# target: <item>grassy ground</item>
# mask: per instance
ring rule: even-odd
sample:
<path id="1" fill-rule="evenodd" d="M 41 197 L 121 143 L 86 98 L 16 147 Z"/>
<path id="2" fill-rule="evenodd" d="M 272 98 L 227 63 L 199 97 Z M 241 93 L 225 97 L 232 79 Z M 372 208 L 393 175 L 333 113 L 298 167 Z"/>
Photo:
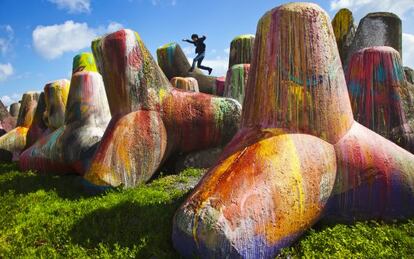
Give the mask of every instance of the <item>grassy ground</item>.
<path id="1" fill-rule="evenodd" d="M 33 257 L 58 258 L 83 258 L 87 257 L 112 258 L 176 258 L 180 256 L 172 249 L 171 236 L 171 226 L 173 214 L 187 193 L 202 175 L 202 170 L 188 169 L 178 175 L 160 177 L 147 185 L 128 190 L 114 190 L 103 195 L 91 196 L 83 191 L 80 178 L 75 176 L 46 176 L 18 172 L 14 165 L 0 165 L 0 258 Z M 414 221 L 407 222 L 388 224 L 371 222 L 352 225 L 317 226 L 316 230 L 309 231 L 296 245 L 283 251 L 280 257 L 340 257 L 345 258 L 414 257 Z"/>

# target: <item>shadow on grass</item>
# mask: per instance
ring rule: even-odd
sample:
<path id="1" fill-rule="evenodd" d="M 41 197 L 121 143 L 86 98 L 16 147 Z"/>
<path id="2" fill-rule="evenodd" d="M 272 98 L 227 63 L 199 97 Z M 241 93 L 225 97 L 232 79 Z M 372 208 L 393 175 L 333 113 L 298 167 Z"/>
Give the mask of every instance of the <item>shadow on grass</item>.
<path id="1" fill-rule="evenodd" d="M 39 190 L 54 191 L 62 198 L 73 200 L 92 196 L 92 194 L 87 192 L 82 185 L 82 177 L 75 175 L 62 175 L 64 176 L 54 175 L 37 174 L 30 172 L 19 172 L 16 164 L 0 164 L 0 177 L 2 177 L 0 184 L 0 195 L 12 191 L 17 194 L 27 194 L 35 192 Z"/>
<path id="2" fill-rule="evenodd" d="M 110 208 L 103 209 L 99 209 L 87 215 L 74 226 L 71 232 L 72 241 L 84 247 L 89 248 L 98 247 L 100 243 L 110 247 L 117 246 L 123 248 L 127 247 L 136 251 L 134 253 L 137 258 L 179 258 L 178 254 L 173 248 L 171 239 L 172 233 L 172 223 L 174 213 L 185 197 L 180 197 L 168 203 L 156 203 L 144 205 L 130 201 L 122 203 Z"/>

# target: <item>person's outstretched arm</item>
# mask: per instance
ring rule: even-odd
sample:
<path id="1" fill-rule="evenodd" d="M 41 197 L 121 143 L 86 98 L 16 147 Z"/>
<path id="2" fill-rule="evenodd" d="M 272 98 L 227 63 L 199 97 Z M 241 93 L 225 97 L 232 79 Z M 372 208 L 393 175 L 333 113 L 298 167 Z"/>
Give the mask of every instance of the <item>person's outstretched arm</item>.
<path id="1" fill-rule="evenodd" d="M 206 39 L 206 36 L 203 35 L 200 39 L 202 42 Z"/>
<path id="2" fill-rule="evenodd" d="M 193 44 L 196 42 L 186 39 L 184 39 L 181 41 L 187 42 Z"/>

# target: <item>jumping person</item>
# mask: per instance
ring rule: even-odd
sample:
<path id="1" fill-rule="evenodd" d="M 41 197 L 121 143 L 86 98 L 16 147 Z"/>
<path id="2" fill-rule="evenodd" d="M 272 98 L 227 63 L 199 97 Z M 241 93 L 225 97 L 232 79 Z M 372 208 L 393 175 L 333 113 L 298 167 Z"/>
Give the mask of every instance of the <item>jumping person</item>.
<path id="1" fill-rule="evenodd" d="M 204 42 L 204 40 L 207 38 L 203 35 L 200 39 L 197 34 L 192 34 L 191 39 L 193 40 L 183 39 L 183 41 L 184 41 L 195 45 L 196 47 L 195 52 L 197 55 L 193 60 L 192 66 L 189 71 L 189 72 L 193 72 L 196 63 L 197 61 L 197 67 L 204 70 L 207 70 L 209 74 L 210 75 L 212 71 L 212 68 L 204 66 L 201 65 L 202 62 L 205 56 L 205 52 L 206 46 Z"/>

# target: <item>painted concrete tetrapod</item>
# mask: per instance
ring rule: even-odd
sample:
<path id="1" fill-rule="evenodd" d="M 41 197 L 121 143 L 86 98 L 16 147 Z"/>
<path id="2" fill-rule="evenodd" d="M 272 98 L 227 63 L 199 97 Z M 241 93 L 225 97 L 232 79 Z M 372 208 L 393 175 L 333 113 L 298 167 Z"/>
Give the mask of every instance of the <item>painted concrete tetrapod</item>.
<path id="1" fill-rule="evenodd" d="M 374 13 L 370 13 L 360 20 L 356 33 L 351 45 L 348 50 L 347 59 L 344 63 L 346 68 L 351 58 L 354 53 L 360 50 L 368 47 L 383 46 L 388 46 L 393 48 L 398 51 L 402 58 L 402 23 L 399 17 L 393 13 L 383 12 L 378 12 Z"/>
<path id="2" fill-rule="evenodd" d="M 223 96 L 233 98 L 237 100 L 242 104 L 244 99 L 245 89 L 246 83 L 247 85 L 248 75 L 252 58 L 255 36 L 247 34 L 249 35 L 242 35 L 235 37 L 232 41 L 230 45 L 229 68 L 227 72 Z"/>
<path id="3" fill-rule="evenodd" d="M 406 79 L 409 83 L 414 84 L 414 70 L 408 67 L 404 67 L 404 71 L 405 73 Z"/>
<path id="4" fill-rule="evenodd" d="M 187 91 L 199 92 L 199 90 L 198 83 L 196 79 L 191 77 L 175 77 L 170 80 L 171 84 L 173 87 Z"/>
<path id="5" fill-rule="evenodd" d="M 87 60 L 93 58 L 90 53 L 83 53 L 74 57 L 73 71 L 81 71 L 73 73 L 70 85 L 69 95 L 67 99 L 66 109 L 63 125 L 40 139 L 31 147 L 22 153 L 19 165 L 21 169 L 26 170 L 30 169 L 48 173 L 75 173 L 83 175 L 88 167 L 97 145 L 101 138 L 110 120 L 110 113 L 102 78 L 100 74 L 92 71 L 88 71 L 88 66 L 83 66 L 84 62 L 78 62 L 84 58 Z"/>
<path id="6" fill-rule="evenodd" d="M 390 47 L 383 46 L 379 47 L 372 47 L 363 49 L 355 53 L 351 58 L 346 75 L 347 84 L 355 119 L 363 125 L 367 127 L 409 151 L 414 152 L 414 133 L 412 128 L 414 121 L 413 99 L 414 90 L 412 85 L 405 81 L 404 70 L 398 52 Z"/>
<path id="7" fill-rule="evenodd" d="M 245 35 L 240 35 L 236 37 L 232 40 L 230 44 L 229 63 L 229 69 L 233 66 L 239 64 L 250 64 L 252 59 L 254 43 L 255 39 L 255 35 L 247 34 L 243 34 Z"/>
<path id="8" fill-rule="evenodd" d="M 36 92 L 28 92 L 23 95 L 22 100 L 21 109 L 20 109 L 16 127 L 0 137 L 0 150 L 4 150 L 9 152 L 13 154 L 13 160 L 18 160 L 20 152 L 23 150 L 26 144 L 26 136 L 29 128 L 32 123 L 33 118 L 39 97 L 40 94 Z"/>
<path id="9" fill-rule="evenodd" d="M 220 85 L 222 79 L 212 76 L 205 75 L 202 71 L 196 68 L 193 72 L 189 72 L 191 66 L 186 56 L 182 50 L 179 44 L 175 43 L 169 43 L 157 49 L 157 54 L 158 64 L 169 80 L 170 80 L 174 77 L 191 77 L 195 78 L 198 82 L 200 92 L 211 94 L 216 93 L 221 93 L 217 89 Z"/>
<path id="10" fill-rule="evenodd" d="M 224 92 L 223 96 L 235 99 L 242 104 L 243 104 L 245 93 L 245 88 L 247 84 L 250 68 L 250 64 L 236 64 L 229 69 L 227 73 Z"/>
<path id="11" fill-rule="evenodd" d="M 12 103 L 10 106 L 10 115 L 14 117 L 18 117 L 19 112 L 21 104 L 20 106 L 20 103 L 16 102 L 18 103 Z"/>
<path id="12" fill-rule="evenodd" d="M 233 100 L 224 98 L 220 98 L 205 94 L 185 91 L 171 87 L 170 83 L 152 57 L 137 33 L 126 29 L 105 36 L 93 42 L 92 47 L 99 71 L 103 75 L 111 113 L 113 117 L 98 148 L 90 167 L 84 178 L 95 187 L 120 186 L 131 187 L 150 179 L 166 158 L 171 154 L 177 152 L 188 152 L 205 149 L 223 144 L 230 140 L 238 128 L 241 109 L 240 104 Z"/>
<path id="13" fill-rule="evenodd" d="M 284 5 L 267 12 L 259 21 L 252 64 L 248 82 L 242 116 L 241 129 L 225 149 L 218 163 L 209 170 L 176 213 L 173 224 L 173 245 L 184 256 L 216 257 L 273 258 L 280 249 L 290 245 L 306 230 L 322 217 L 334 220 L 349 219 L 397 219 L 414 215 L 414 155 L 354 121 L 344 75 L 332 28 L 327 14 L 317 5 L 306 3 L 293 3 Z"/>
<path id="14" fill-rule="evenodd" d="M 16 117 L 12 116 L 7 110 L 3 103 L 0 100 L 0 136 L 4 135 L 7 132 L 15 128 L 18 114 Z"/>
<path id="15" fill-rule="evenodd" d="M 347 59 L 349 49 L 355 36 L 356 29 L 355 28 L 353 14 L 349 9 L 343 8 L 338 11 L 332 21 L 332 25 L 342 63 L 344 66 L 344 63 Z"/>

